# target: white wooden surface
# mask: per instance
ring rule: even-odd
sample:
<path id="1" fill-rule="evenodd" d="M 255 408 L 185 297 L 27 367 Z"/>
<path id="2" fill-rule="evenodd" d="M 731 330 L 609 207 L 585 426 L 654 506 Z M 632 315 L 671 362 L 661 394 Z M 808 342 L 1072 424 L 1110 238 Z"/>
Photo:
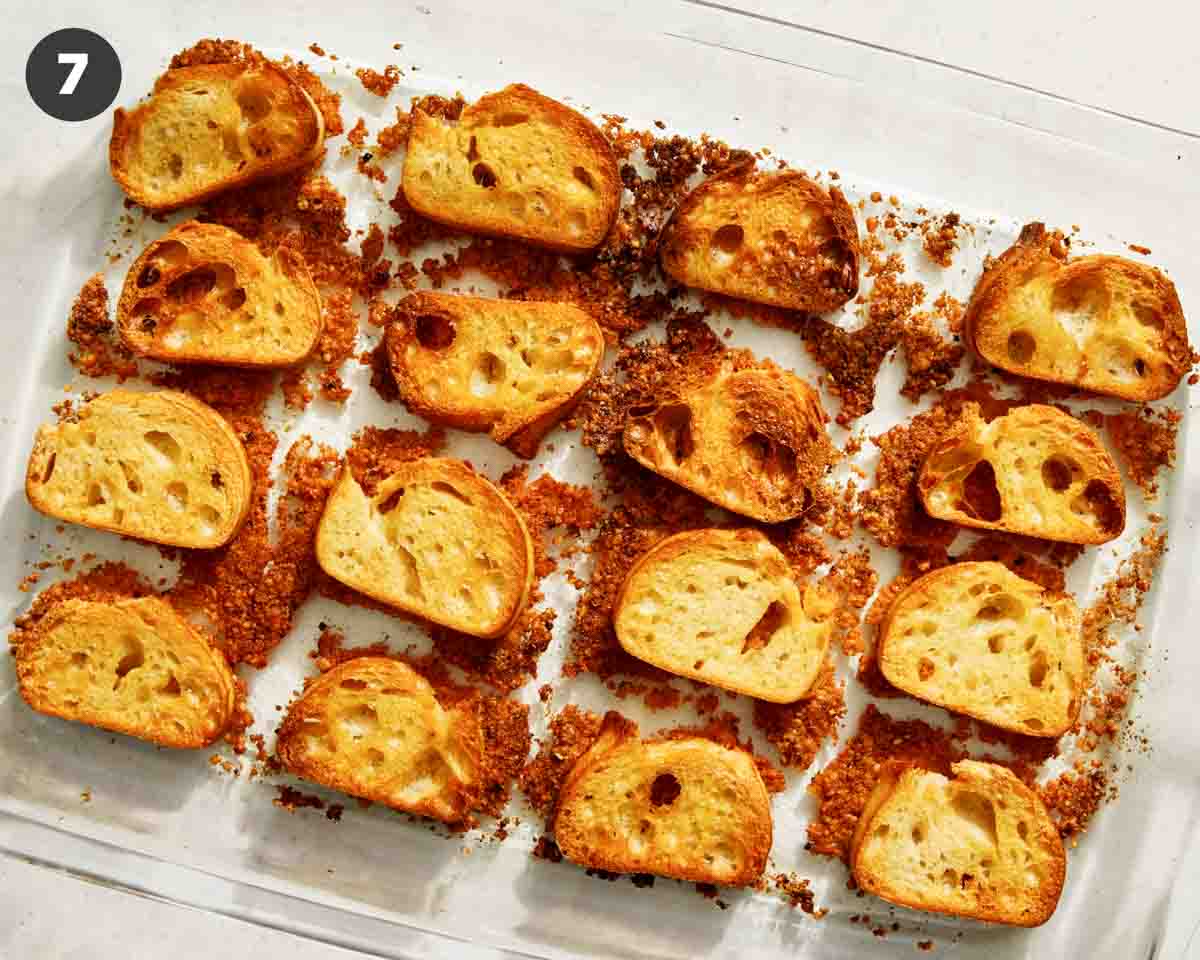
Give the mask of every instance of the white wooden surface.
<path id="1" fill-rule="evenodd" d="M 878 0 L 821 0 L 804 4 L 749 0 L 728 0 L 728 5 L 1004 79 L 1086 104 L 1184 131 L 1200 132 L 1200 61 L 1193 42 L 1200 18 L 1196 5 L 1168 0 L 1140 0 L 1134 15 L 1114 13 L 1092 0 L 1009 0 L 1003 3 L 948 4 L 937 0 L 907 0 L 902 5 Z M 237 921 L 119 893 L 0 856 L 0 959 L 50 958 L 207 960 L 214 955 L 294 960 L 356 956 L 350 952 Z M 1194 832 L 1167 934 L 1156 955 L 1165 960 L 1200 959 L 1200 834 Z M 86 26 L 58 22 L 47 6 L 44 25 L 33 23 L 36 38 L 62 26 Z M 926 79 L 914 94 L 937 98 L 938 87 Z M 401 18 L 418 4 L 398 3 L 389 6 Z M 22 64 L 10 63 L 7 83 L 17 83 Z M 1195 170 L 1197 154 L 1179 157 Z M 646 27 L 653 27 L 653 11 L 641 16 Z M 1165 823 L 1151 828 L 1179 829 Z"/>

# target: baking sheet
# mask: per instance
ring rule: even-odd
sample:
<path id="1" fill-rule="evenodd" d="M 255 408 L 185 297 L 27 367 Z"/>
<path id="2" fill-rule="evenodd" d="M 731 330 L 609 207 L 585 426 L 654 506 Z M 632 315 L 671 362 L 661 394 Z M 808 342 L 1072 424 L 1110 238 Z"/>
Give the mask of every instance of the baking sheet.
<path id="1" fill-rule="evenodd" d="M 1135 757 L 1119 803 L 1102 814 L 1071 858 L 1064 900 L 1050 925 L 1031 933 L 944 922 L 846 892 L 844 867 L 803 853 L 804 825 L 816 811 L 803 787 L 835 751 L 832 745 L 774 801 L 776 839 L 771 869 L 808 876 L 827 917 L 817 922 L 771 895 L 725 891 L 723 911 L 685 885 L 660 880 L 648 891 L 585 877 L 579 868 L 532 861 L 527 854 L 540 825 L 516 800 L 522 822 L 501 845 L 479 834 L 454 839 L 381 810 L 348 809 L 341 824 L 275 809 L 268 786 L 216 774 L 199 756 L 173 755 L 134 741 L 36 716 L 14 694 L 11 666 L 0 678 L 0 805 L 18 816 L 1 827 L 3 846 L 41 857 L 27 842 L 37 836 L 79 866 L 96 856 L 96 877 L 392 954 L 436 946 L 423 929 L 540 955 L 691 956 L 704 951 L 753 955 L 810 946 L 824 955 L 911 953 L 913 941 L 931 938 L 966 955 L 1091 951 L 1092 956 L 1137 956 L 1156 939 L 1184 826 L 1195 816 L 1195 728 L 1169 680 L 1195 662 L 1195 652 L 1169 640 L 1169 626 L 1188 623 L 1186 590 L 1168 586 L 1151 596 L 1127 654 L 1144 665 L 1136 712 L 1155 745 L 1150 757 Z M 583 49 L 547 63 L 546 26 L 512 13 L 456 20 L 443 9 L 399 55 L 385 42 L 240 11 L 213 23 L 152 20 L 143 47 L 121 51 L 128 78 L 119 101 L 129 103 L 144 90 L 172 52 L 207 34 L 237 35 L 275 53 L 288 49 L 324 73 L 331 63 L 303 52 L 310 40 L 379 68 L 389 62 L 418 66 L 385 102 L 363 91 L 343 58 L 327 83 L 342 94 L 347 129 L 361 111 L 374 132 L 414 93 L 462 91 L 469 99 L 517 78 L 584 107 L 623 113 L 636 128 L 660 119 L 687 135 L 707 130 L 737 145 L 766 146 L 807 170 L 836 168 L 851 202 L 877 189 L 935 213 L 952 208 L 977 227 L 945 272 L 909 252 L 909 279 L 927 282 L 927 303 L 943 288 L 965 301 L 985 253 L 1002 251 L 1024 219 L 1083 224 L 1096 249 L 1123 253 L 1126 239 L 1154 247 L 1153 261 L 1170 269 L 1186 308 L 1200 292 L 1177 221 L 1189 209 L 1167 182 L 1153 203 L 1139 203 L 1115 191 L 1088 192 L 1126 168 L 1121 158 L 975 116 L 897 103 L 858 85 L 721 53 L 643 41 L 644 65 L 633 33 L 607 59 Z M 68 152 L 14 170 L 16 216 L 4 240 L 8 278 L 34 323 L 2 334 L 30 376 L 7 383 L 5 533 L 15 548 L 0 571 L 10 611 L 19 612 L 30 599 L 12 589 L 31 563 L 63 551 L 124 560 L 155 577 L 173 575 L 156 551 L 76 527 L 61 535 L 24 505 L 19 480 L 33 429 L 72 378 L 63 330 L 68 303 L 108 249 L 122 200 L 104 170 L 105 125 L 98 124 Z M 320 621 L 342 628 L 353 642 L 426 643 L 421 631 L 389 617 L 312 598 L 266 670 L 248 673 L 256 732 L 268 733 L 306 672 Z M 369 372 L 351 362 L 345 376 L 355 393 L 344 409 L 317 402 L 301 417 L 288 416 L 272 401 L 282 454 L 304 432 L 342 448 L 359 425 L 420 426 L 400 405 L 382 405 L 367 384 Z M 565 684 L 558 676 L 576 594 L 560 573 L 544 584 L 548 602 L 560 610 L 552 644 L 520 697 L 530 703 L 535 736 L 545 731 L 537 685 L 555 683 L 554 710 L 571 701 L 602 710 L 613 698 L 589 677 Z M 339 158 L 333 141 L 326 172 L 348 198 L 351 229 L 379 221 L 386 231 L 400 158 L 383 162 L 391 181 L 378 190 L 354 171 L 354 157 Z M 731 318 L 712 319 L 715 329 L 733 328 L 730 341 L 815 379 L 817 372 L 796 336 Z M 1136 488 L 1127 483 L 1131 507 L 1126 536 L 1113 548 L 1091 549 L 1071 570 L 1069 585 L 1083 605 L 1130 545 L 1145 517 Z M 1171 519 L 1174 567 L 1186 577 L 1191 532 L 1183 490 L 1192 417 L 1180 435 L 1181 463 L 1158 502 Z M 560 433 L 531 471 L 588 483 L 598 466 L 591 453 Z M 857 425 L 871 435 L 915 411 L 898 394 L 904 363 L 893 359 L 880 374 L 877 410 Z M 515 459 L 483 437 L 455 433 L 449 450 L 496 479 Z M 130 258 L 169 225 L 146 221 L 118 244 L 126 259 L 107 266 L 109 291 L 116 292 Z M 49 841 L 35 823 L 152 855 L 113 865 L 86 842 Z M 689 709 L 647 715 L 629 698 L 619 705 L 649 730 L 694 719 Z M 902 925 L 883 942 L 846 918 L 862 912 Z M 942 718 L 912 701 L 895 699 L 882 706 L 892 716 Z M 852 733 L 865 697 L 851 679 L 844 736 Z M 874 549 L 874 566 L 885 584 L 896 568 L 890 553 Z M 114 40 L 130 27 L 116 18 L 104 33 Z M 366 914 L 401 924 L 374 927 L 356 919 Z M 204 876 L 234 881 L 210 894 Z M 1003 159 L 1028 158 L 1024 177 Z M 858 461 L 871 472 L 874 454 L 868 444 Z M 1149 835 L 1130 824 L 1162 824 Z"/>

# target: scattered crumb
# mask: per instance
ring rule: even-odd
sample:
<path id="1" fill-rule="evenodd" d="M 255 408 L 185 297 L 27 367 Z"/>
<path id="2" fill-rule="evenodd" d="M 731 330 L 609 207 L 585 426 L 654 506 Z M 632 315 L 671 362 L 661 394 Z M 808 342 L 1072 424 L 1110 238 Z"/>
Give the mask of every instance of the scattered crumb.
<path id="1" fill-rule="evenodd" d="M 825 909 L 816 909 L 814 895 L 810 888 L 810 881 L 795 874 L 778 873 L 772 879 L 775 888 L 787 898 L 792 908 L 799 906 L 802 910 L 818 919 L 822 918 L 829 912 Z"/>
<path id="2" fill-rule="evenodd" d="M 569 704 L 550 720 L 550 740 L 540 743 L 537 755 L 525 765 L 518 776 L 518 785 L 528 801 L 549 825 L 552 821 L 562 783 L 574 762 L 584 753 L 598 735 L 602 720 L 600 715 L 581 709 L 573 704 Z"/>
<path id="3" fill-rule="evenodd" d="M 402 71 L 396 65 L 387 65 L 382 73 L 369 68 L 359 68 L 354 72 L 365 90 L 379 97 L 385 97 L 389 95 L 402 78 Z"/>
<path id="4" fill-rule="evenodd" d="M 1175 463 L 1177 433 L 1183 416 L 1177 411 L 1169 408 L 1157 409 L 1142 407 L 1115 414 L 1102 416 L 1103 423 L 1130 477 L 1142 490 L 1148 499 L 1154 499 L 1158 493 L 1159 474 L 1163 467 L 1171 469 Z"/>
<path id="5" fill-rule="evenodd" d="M 552 863 L 559 863 L 564 859 L 554 840 L 550 837 L 546 835 L 541 835 L 536 842 L 530 854 L 537 859 L 542 859 Z"/>
<path id="6" fill-rule="evenodd" d="M 832 664 L 827 661 L 808 698 L 788 704 L 777 704 L 755 700 L 754 705 L 754 724 L 777 750 L 781 763 L 799 772 L 808 768 L 825 742 L 833 738 L 846 711 L 843 686 L 834 673 Z"/>
<path id="7" fill-rule="evenodd" d="M 360 117 L 347 134 L 347 139 L 354 147 L 362 147 L 366 141 L 367 129 L 364 119 Z"/>
<path id="8" fill-rule="evenodd" d="M 929 220 L 921 224 L 923 236 L 923 249 L 930 260 L 943 268 L 951 267 L 953 255 L 957 249 L 957 234 L 960 224 L 960 215 L 952 212 L 947 214 L 937 221 Z"/>
<path id="9" fill-rule="evenodd" d="M 876 378 L 881 365 L 900 340 L 914 310 L 924 300 L 925 288 L 920 282 L 906 283 L 900 280 L 906 268 L 899 254 L 881 257 L 879 241 L 869 239 L 864 244 L 867 277 L 875 277 L 867 302 L 866 323 L 856 330 L 848 331 L 822 317 L 806 318 L 800 330 L 808 351 L 826 373 L 826 384 L 831 393 L 841 400 L 841 409 L 836 417 L 836 422 L 845 427 L 874 408 Z"/>
<path id="10" fill-rule="evenodd" d="M 319 810 L 325 810 L 325 802 L 316 796 L 304 793 L 288 785 L 278 785 L 276 789 L 278 794 L 272 801 L 274 805 L 291 813 L 301 809 L 308 808 Z"/>
<path id="11" fill-rule="evenodd" d="M 137 375 L 139 371 L 137 362 L 119 338 L 109 317 L 109 297 L 102 274 L 96 273 L 85 282 L 72 305 L 67 322 L 67 337 L 77 348 L 68 353 L 68 359 L 84 376 L 95 377 L 115 376 L 119 383 Z"/>

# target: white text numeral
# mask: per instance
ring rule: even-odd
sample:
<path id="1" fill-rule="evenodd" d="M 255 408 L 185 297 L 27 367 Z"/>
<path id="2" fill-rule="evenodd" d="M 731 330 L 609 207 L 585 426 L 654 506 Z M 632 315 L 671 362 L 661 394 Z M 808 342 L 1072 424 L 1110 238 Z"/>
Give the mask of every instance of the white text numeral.
<path id="1" fill-rule="evenodd" d="M 69 95 L 73 94 L 88 64 L 88 54 L 84 52 L 73 53 L 67 52 L 58 54 L 58 64 L 71 64 L 71 68 L 59 93 L 61 95 Z"/>

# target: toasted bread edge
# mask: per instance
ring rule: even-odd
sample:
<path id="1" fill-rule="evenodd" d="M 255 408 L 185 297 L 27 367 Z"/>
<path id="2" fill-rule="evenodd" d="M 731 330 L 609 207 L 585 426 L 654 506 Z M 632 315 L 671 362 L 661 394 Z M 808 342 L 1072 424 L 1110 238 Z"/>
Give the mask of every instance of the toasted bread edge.
<path id="1" fill-rule="evenodd" d="M 922 592 L 938 581 L 960 575 L 962 566 L 979 566 L 983 563 L 969 561 L 951 564 L 931 571 L 914 580 L 896 596 L 879 626 L 877 636 L 876 661 L 885 678 L 894 686 L 915 699 L 932 704 L 955 714 L 970 716 L 979 721 L 1026 736 L 1041 738 L 1057 738 L 1069 731 L 1077 719 L 1081 704 L 1085 678 L 1081 670 L 1076 693 L 1076 711 L 1069 716 L 1061 727 L 1047 727 L 1039 732 L 978 717 L 973 713 L 928 698 L 920 691 L 905 684 L 903 678 L 891 674 L 888 669 L 887 646 L 893 635 L 893 623 L 905 602 L 911 597 Z M 1078 607 L 1069 594 L 1056 595 L 1042 587 L 1042 597 L 1069 604 L 1068 614 L 1078 634 L 1080 615 Z M 1036 582 L 1031 580 L 1031 584 L 1040 587 Z M 1056 621 L 1059 614 L 1055 611 Z"/>
<path id="2" fill-rule="evenodd" d="M 227 191 L 261 180 L 285 174 L 302 167 L 316 159 L 324 148 L 325 131 L 324 116 L 306 90 L 273 62 L 268 62 L 266 66 L 281 77 L 295 92 L 299 93 L 312 111 L 316 124 L 316 134 L 313 145 L 306 151 L 287 161 L 258 168 L 247 174 L 231 177 L 195 193 L 159 204 L 128 175 L 125 154 L 134 131 L 137 112 L 148 105 L 154 94 L 144 103 L 128 112 L 122 107 L 115 108 L 109 146 L 109 167 L 112 177 L 130 200 L 153 212 L 169 212 L 188 205 L 200 203 Z M 167 74 L 163 73 L 156 82 L 156 90 L 158 83 Z"/>
<path id="3" fill-rule="evenodd" d="M 489 236 L 514 238 L 554 251 L 571 254 L 586 253 L 600 245 L 611 230 L 619 210 L 622 187 L 616 160 L 610 143 L 586 116 L 524 84 L 516 83 L 484 95 L 466 107 L 463 112 L 485 111 L 496 101 L 506 98 L 533 98 L 537 108 L 553 116 L 571 139 L 579 141 L 583 149 L 604 160 L 606 188 L 600 221 L 604 226 L 593 235 L 586 234 L 573 241 L 557 236 L 548 236 L 548 232 L 539 228 L 517 231 L 510 230 L 491 216 L 480 217 L 471 223 L 449 216 L 436 204 L 430 203 L 408 174 L 409 165 L 405 165 L 401 175 L 401 188 L 408 204 L 422 216 L 448 227 Z M 409 137 L 419 137 L 426 126 L 440 122 L 415 106 L 411 112 Z"/>
<path id="4" fill-rule="evenodd" d="M 568 832 L 559 832 L 562 813 L 584 779 L 610 754 L 630 742 L 640 740 L 637 724 L 610 710 L 605 714 L 598 734 L 590 746 L 575 762 L 563 782 L 552 827 L 559 848 L 566 857 L 577 865 L 619 873 L 629 872 L 630 865 L 575 845 L 576 838 Z M 773 819 L 770 806 L 770 796 L 755 764 L 748 765 L 753 775 L 751 790 L 758 802 L 752 822 L 757 825 L 765 823 L 765 830 L 753 829 L 754 841 L 746 845 L 753 850 L 742 873 L 729 878 L 717 879 L 701 871 L 687 869 L 671 873 L 672 878 L 699 883 L 718 883 L 723 886 L 739 887 L 753 884 L 764 872 L 773 842 Z"/>
<path id="5" fill-rule="evenodd" d="M 44 424 L 39 427 L 27 462 L 25 485 L 26 499 L 34 509 L 46 516 L 87 527 L 128 536 L 145 541 L 193 549 L 215 549 L 226 545 L 237 535 L 249 514 L 255 497 L 253 475 L 244 446 L 230 424 L 215 410 L 197 399 L 179 391 L 167 390 L 140 392 L 117 388 L 97 398 L 119 395 L 126 397 L 153 396 L 166 398 L 172 403 L 182 406 L 201 418 L 228 443 L 233 451 L 242 476 L 242 485 L 246 492 L 240 513 L 225 533 L 209 542 L 199 543 L 183 543 L 142 535 L 134 536 L 124 528 L 109 524 L 89 523 L 55 513 L 37 491 L 40 485 L 36 478 L 42 471 L 56 429 L 56 425 Z"/>
<path id="6" fill-rule="evenodd" d="M 315 555 L 319 566 L 328 576 L 386 606 L 421 620 L 484 639 L 495 639 L 505 634 L 517 624 L 527 608 L 534 581 L 534 557 L 531 537 L 521 514 L 498 487 L 485 477 L 473 471 L 460 461 L 449 458 L 429 458 L 439 460 L 446 460 L 470 472 L 472 477 L 484 483 L 507 507 L 510 518 L 515 519 L 525 547 L 525 574 L 521 595 L 511 616 L 501 626 L 486 632 L 463 631 L 462 625 L 434 619 L 415 609 L 399 605 L 368 583 L 349 583 L 333 572 L 337 563 L 331 556 L 336 550 L 326 524 L 330 508 L 343 485 L 352 484 L 361 490 L 348 465 L 343 467 L 333 485 L 315 535 Z"/>
<path id="7" fill-rule="evenodd" d="M 748 685 L 731 682 L 717 683 L 699 671 L 683 670 L 661 658 L 647 655 L 647 651 L 631 649 L 620 632 L 615 629 L 619 613 L 625 604 L 627 592 L 637 575 L 647 568 L 662 561 L 662 553 L 679 551 L 682 545 L 689 542 L 706 543 L 712 531 L 727 532 L 729 528 L 703 528 L 670 535 L 657 542 L 638 558 L 628 572 L 619 588 L 612 606 L 612 619 L 619 644 L 629 655 L 671 674 L 770 703 L 787 704 L 805 700 L 812 692 L 821 673 L 820 664 L 807 684 L 797 684 L 769 695 L 760 689 L 751 689 Z M 735 531 L 750 538 L 761 538 L 769 544 L 769 540 L 759 532 L 749 528 L 743 528 Z M 828 631 L 824 650 L 828 650 Z"/>
<path id="8" fill-rule="evenodd" d="M 225 228 L 192 220 L 185 222 L 148 244 L 127 271 L 116 307 L 116 327 L 122 343 L 135 355 L 163 362 L 183 364 L 199 363 L 248 369 L 266 369 L 287 367 L 302 362 L 309 357 L 319 341 L 324 329 L 324 315 L 322 300 L 303 255 L 289 247 L 279 247 L 268 259 L 275 259 L 283 276 L 303 291 L 314 307 L 316 323 L 304 351 L 284 357 L 277 356 L 262 360 L 248 358 L 236 360 L 222 359 L 200 354 L 191 349 L 171 350 L 155 349 L 152 338 L 143 337 L 134 322 L 133 309 L 144 296 L 137 287 L 137 280 L 146 264 L 163 244 L 180 238 L 178 234 L 194 224 L 199 226 Z M 252 243 L 230 229 L 233 238 L 245 243 Z"/>
<path id="9" fill-rule="evenodd" d="M 1037 927 L 1047 922 L 1056 910 L 1066 880 L 1066 856 L 1057 830 L 1047 814 L 1040 826 L 1043 832 L 1052 831 L 1059 849 L 1059 856 L 1054 859 L 1055 875 L 1049 879 L 1050 893 L 1041 892 L 1031 900 L 1040 910 L 1025 918 L 1001 918 L 987 911 L 949 911 L 933 909 L 924 903 L 896 893 L 894 889 L 868 872 L 859 870 L 859 854 L 875 818 L 902 782 L 905 772 L 920 769 L 914 764 L 902 761 L 890 760 L 881 768 L 880 776 L 854 831 L 849 859 L 852 874 L 859 888 L 888 902 L 919 911 L 1026 928 Z M 1019 793 L 1031 795 L 1036 808 L 1045 809 L 1039 797 L 1006 768 L 1000 767 L 1011 779 L 1009 785 Z M 974 779 L 959 772 L 957 762 L 951 780 Z"/>
<path id="10" fill-rule="evenodd" d="M 233 721 L 237 695 L 237 678 L 224 655 L 205 636 L 182 617 L 169 602 L 159 597 L 147 597 L 106 600 L 84 600 L 70 598 L 57 603 L 33 628 L 22 630 L 23 640 L 13 652 L 20 696 L 31 709 L 40 714 L 121 734 L 172 749 L 198 749 L 210 746 L 224 736 Z M 96 603 L 114 607 L 130 599 L 149 600 L 166 608 L 170 615 L 209 650 L 213 664 L 224 681 L 225 702 L 221 720 L 215 724 L 211 737 L 183 737 L 149 731 L 127 723 L 101 723 L 96 719 L 83 716 L 90 711 L 79 711 L 77 716 L 53 708 L 34 695 L 28 686 L 26 660 L 28 653 L 41 645 L 47 633 L 80 603 Z"/>

